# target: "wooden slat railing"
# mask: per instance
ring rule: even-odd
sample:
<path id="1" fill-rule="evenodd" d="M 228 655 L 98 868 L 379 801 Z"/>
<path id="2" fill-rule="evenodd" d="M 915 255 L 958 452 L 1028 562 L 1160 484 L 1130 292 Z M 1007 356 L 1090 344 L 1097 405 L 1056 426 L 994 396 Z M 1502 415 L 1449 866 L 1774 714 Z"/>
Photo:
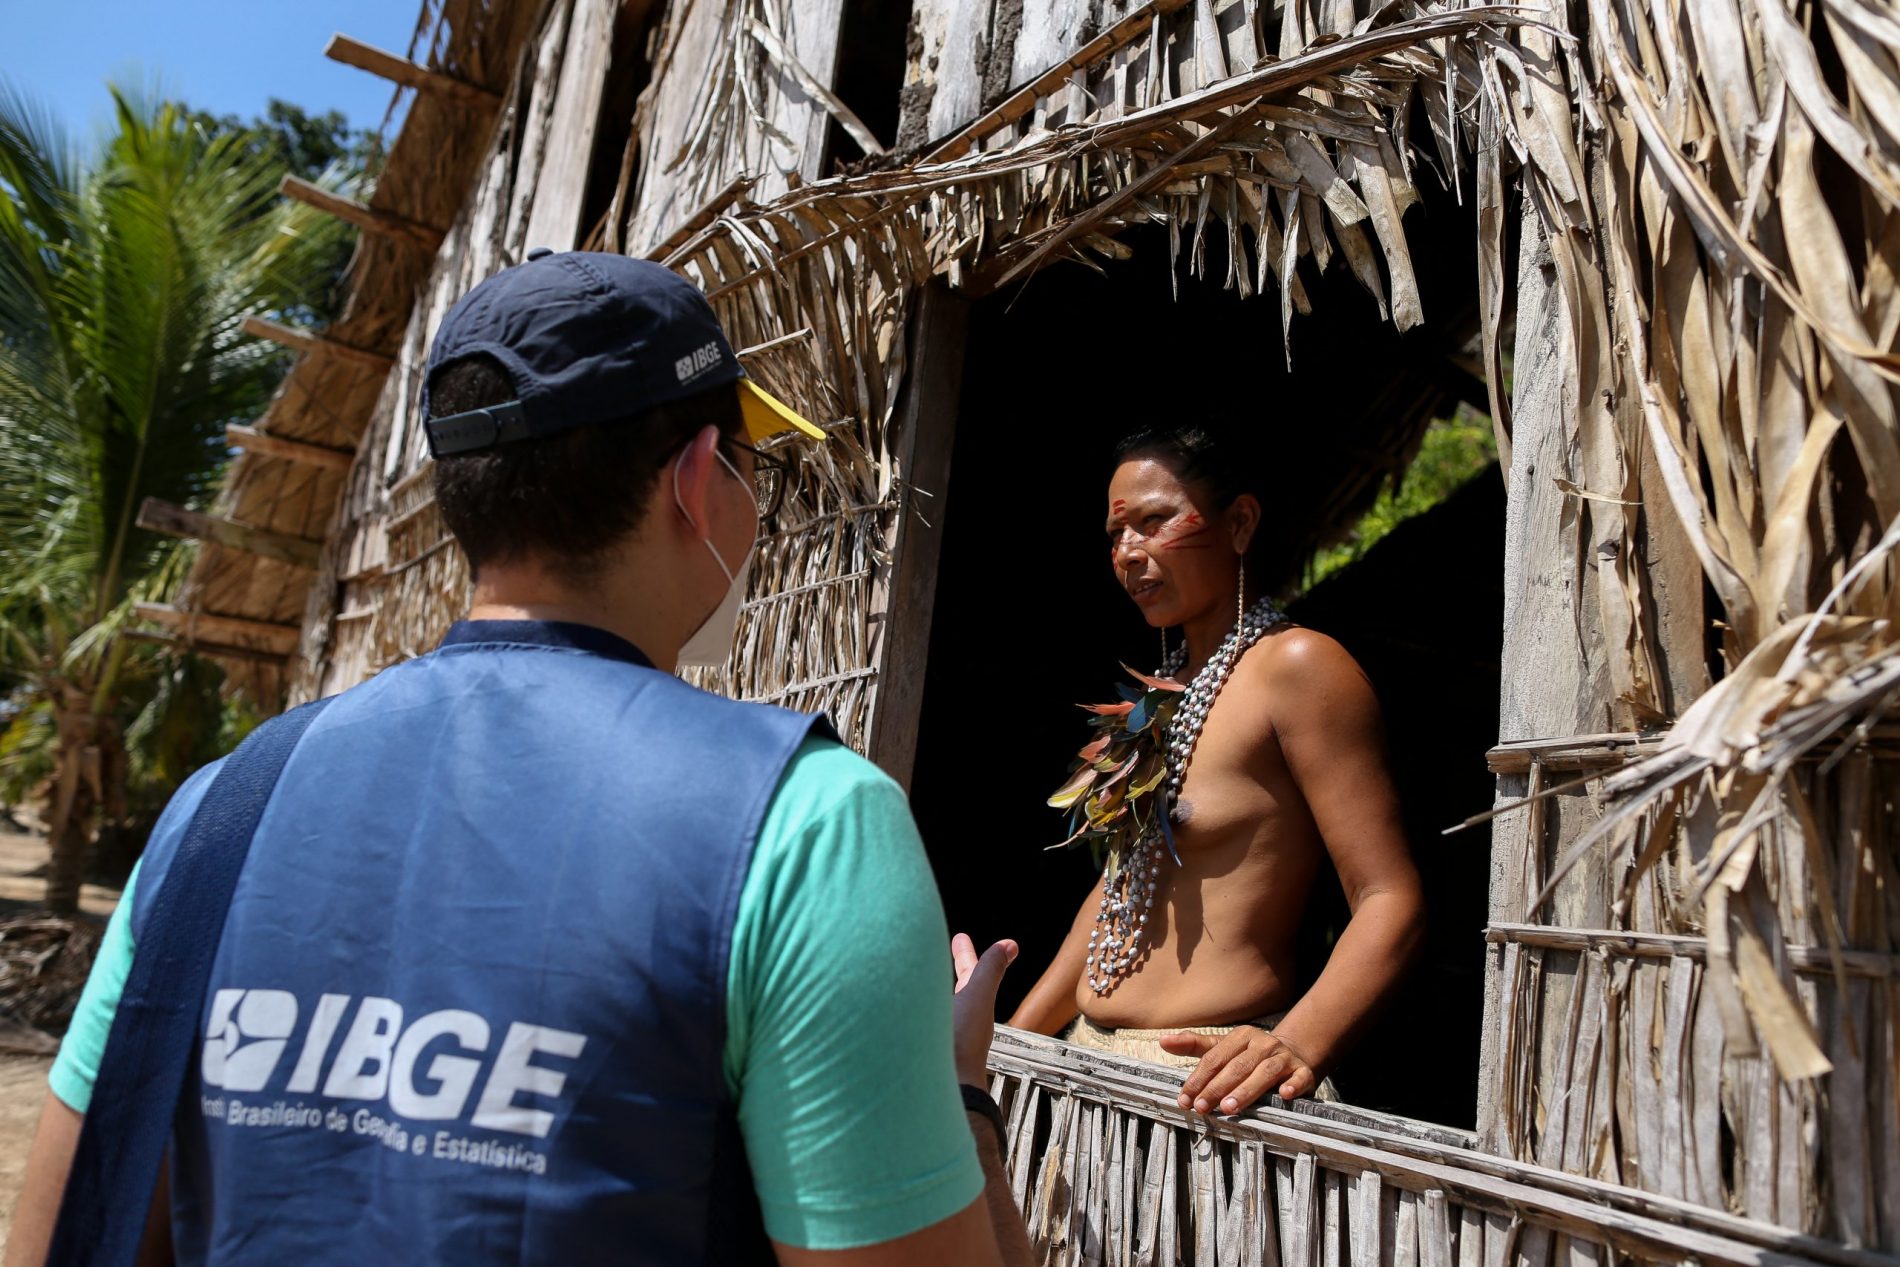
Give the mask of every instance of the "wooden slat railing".
<path id="1" fill-rule="evenodd" d="M 1619 1185 L 1478 1152 L 1469 1133 L 1340 1105 L 1294 1104 L 1209 1120 L 1182 1111 L 1174 1104 L 1181 1078 L 1176 1072 L 999 1026 L 991 1055 L 992 1089 L 1007 1119 L 1011 1186 L 1044 1263 L 1145 1267 L 1541 1267 L 1561 1263 L 1686 1263 L 1749 1265 L 1827 1263 L 1850 1267 L 1898 1267 L 1897 1259 Z"/>

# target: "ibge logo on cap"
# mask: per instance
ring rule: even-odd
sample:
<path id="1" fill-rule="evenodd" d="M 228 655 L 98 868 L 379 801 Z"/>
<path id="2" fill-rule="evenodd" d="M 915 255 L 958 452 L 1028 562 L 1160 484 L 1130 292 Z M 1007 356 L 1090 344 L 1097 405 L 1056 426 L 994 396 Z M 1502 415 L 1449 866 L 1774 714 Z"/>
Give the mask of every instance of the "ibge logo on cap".
<path id="1" fill-rule="evenodd" d="M 715 341 L 710 341 L 689 354 L 678 359 L 675 364 L 677 380 L 683 384 L 691 381 L 710 369 L 716 367 L 723 360 L 719 344 Z"/>

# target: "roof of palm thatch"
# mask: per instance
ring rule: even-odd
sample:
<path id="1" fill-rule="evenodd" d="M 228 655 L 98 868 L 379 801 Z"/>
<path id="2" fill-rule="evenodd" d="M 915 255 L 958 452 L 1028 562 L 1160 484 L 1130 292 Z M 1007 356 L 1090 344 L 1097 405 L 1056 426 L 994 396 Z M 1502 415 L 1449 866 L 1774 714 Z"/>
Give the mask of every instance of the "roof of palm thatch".
<path id="1" fill-rule="evenodd" d="M 387 379 L 418 288 L 431 271 L 432 254 L 403 236 L 364 232 L 349 266 L 342 312 L 297 362 L 256 430 L 273 437 L 346 454 L 353 453 Z M 173 629 L 214 655 L 228 646 L 262 654 L 224 657 L 232 674 L 265 702 L 281 698 L 285 680 L 281 660 L 303 622 L 312 569 L 234 545 L 204 540 L 178 601 L 186 617 L 159 612 Z M 423 227 L 447 223 L 459 208 L 483 151 L 493 110 L 466 94 L 447 95 L 418 92 L 367 206 Z M 245 527 L 320 543 L 326 538 L 348 478 L 347 465 L 265 441 L 247 445 L 231 464 L 215 512 Z M 527 23 L 517 6 L 487 6 L 476 0 L 439 0 L 423 6 L 409 52 L 455 80 L 476 85 L 508 82 Z"/>

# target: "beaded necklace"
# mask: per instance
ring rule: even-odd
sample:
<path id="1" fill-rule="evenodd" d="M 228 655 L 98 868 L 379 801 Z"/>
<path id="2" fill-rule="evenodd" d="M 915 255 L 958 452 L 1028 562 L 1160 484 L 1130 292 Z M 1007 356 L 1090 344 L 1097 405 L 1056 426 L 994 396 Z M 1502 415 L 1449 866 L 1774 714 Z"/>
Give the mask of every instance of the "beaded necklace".
<path id="1" fill-rule="evenodd" d="M 1099 995 L 1108 993 L 1126 975 L 1138 959 L 1160 877 L 1163 849 L 1174 855 L 1171 828 L 1183 782 L 1208 714 L 1239 658 L 1268 631 L 1286 619 L 1270 598 L 1263 596 L 1243 612 L 1237 624 L 1187 686 L 1163 736 L 1168 770 L 1157 829 L 1149 832 L 1126 859 L 1112 858 L 1103 875 L 1103 892 L 1095 929 L 1091 931 L 1085 973 L 1091 989 Z M 1187 650 L 1184 642 L 1161 664 L 1158 676 L 1171 679 L 1185 664 Z"/>

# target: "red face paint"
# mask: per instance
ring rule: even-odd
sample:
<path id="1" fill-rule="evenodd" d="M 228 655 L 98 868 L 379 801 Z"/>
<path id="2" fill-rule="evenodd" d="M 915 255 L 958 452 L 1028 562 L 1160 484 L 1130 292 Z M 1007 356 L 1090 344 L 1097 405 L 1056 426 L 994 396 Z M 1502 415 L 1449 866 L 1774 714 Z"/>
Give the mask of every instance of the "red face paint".
<path id="1" fill-rule="evenodd" d="M 1158 548 L 1167 550 L 1204 549 L 1211 545 L 1208 526 L 1197 512 L 1189 512 L 1178 520 L 1166 525 L 1156 534 L 1155 539 Z"/>
<path id="2" fill-rule="evenodd" d="M 1188 511 L 1166 521 L 1150 533 L 1125 525 L 1112 526 L 1109 531 L 1109 544 L 1111 553 L 1117 550 L 1128 533 L 1132 530 L 1140 547 L 1150 550 L 1184 550 L 1209 548 L 1212 544 L 1210 527 L 1198 512 Z M 1114 513 L 1118 515 L 1125 502 L 1118 500 L 1115 504 L 1118 509 Z"/>
<path id="3" fill-rule="evenodd" d="M 1128 530 L 1126 526 L 1118 523 L 1111 523 L 1108 529 L 1108 543 L 1112 559 Z M 1126 499 L 1118 498 L 1111 501 L 1111 517 L 1118 520 L 1128 505 Z"/>

